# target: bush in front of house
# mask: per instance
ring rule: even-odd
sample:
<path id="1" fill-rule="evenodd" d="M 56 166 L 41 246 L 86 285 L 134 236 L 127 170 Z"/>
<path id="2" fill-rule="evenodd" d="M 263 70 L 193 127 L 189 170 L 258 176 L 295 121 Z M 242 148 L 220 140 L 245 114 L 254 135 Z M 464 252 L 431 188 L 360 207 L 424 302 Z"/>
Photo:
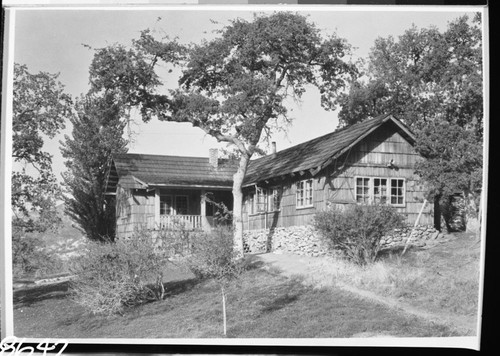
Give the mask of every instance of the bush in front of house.
<path id="1" fill-rule="evenodd" d="M 163 272 L 169 261 L 169 255 L 161 244 L 156 243 L 156 237 L 153 233 L 146 230 L 139 230 L 130 239 L 120 239 L 115 242 L 100 242 L 88 241 L 85 253 L 75 259 L 72 264 L 71 269 L 76 276 L 72 284 L 75 301 L 94 314 L 110 315 L 123 312 L 124 308 L 153 300 L 161 300 L 164 296 Z"/>
<path id="2" fill-rule="evenodd" d="M 219 281 L 225 280 L 229 280 L 236 276 L 240 273 L 241 265 L 237 259 L 237 253 L 234 247 L 233 233 L 231 229 L 227 227 L 214 228 L 210 233 L 203 233 L 198 235 L 192 242 L 192 247 L 191 254 L 188 259 L 188 265 L 192 272 L 199 278 L 213 278 Z"/>
<path id="3" fill-rule="evenodd" d="M 402 227 L 404 218 L 401 214 L 397 213 L 394 208 L 384 205 L 350 205 L 343 209 L 333 208 L 316 214 L 314 221 L 314 225 L 332 249 L 339 250 L 350 260 L 358 264 L 362 265 L 374 262 L 376 259 L 381 246 L 381 240 L 383 236 L 396 228 Z"/>

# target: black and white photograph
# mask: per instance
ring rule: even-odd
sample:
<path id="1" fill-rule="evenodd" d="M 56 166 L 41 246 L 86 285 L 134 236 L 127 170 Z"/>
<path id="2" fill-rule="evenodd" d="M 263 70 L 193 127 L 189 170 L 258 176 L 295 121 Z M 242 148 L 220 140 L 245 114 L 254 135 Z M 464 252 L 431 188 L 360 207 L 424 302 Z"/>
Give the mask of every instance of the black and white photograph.
<path id="1" fill-rule="evenodd" d="M 480 348 L 484 266 L 488 127 L 486 6 L 362 6 L 194 5 L 150 6 L 7 6 L 5 14 L 2 107 L 2 262 L 2 337 L 37 340 L 162 342 L 274 345 L 370 345 Z"/>

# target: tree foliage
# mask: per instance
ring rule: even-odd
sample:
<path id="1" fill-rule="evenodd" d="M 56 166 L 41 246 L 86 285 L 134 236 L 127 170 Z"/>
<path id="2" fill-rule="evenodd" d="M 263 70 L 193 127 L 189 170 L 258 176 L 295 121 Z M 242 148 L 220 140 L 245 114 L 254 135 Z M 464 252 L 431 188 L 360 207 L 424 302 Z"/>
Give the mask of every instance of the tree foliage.
<path id="1" fill-rule="evenodd" d="M 433 27 L 421 29 L 413 26 L 396 40 L 392 36 L 377 39 L 370 53 L 367 74 L 351 84 L 350 91 L 342 96 L 339 118 L 342 124 L 349 125 L 367 118 L 390 112 L 407 124 L 415 133 L 417 140 L 416 149 L 427 159 L 417 165 L 417 171 L 429 185 L 431 194 L 447 201 L 450 194 L 460 192 L 477 206 L 481 190 L 483 123 L 483 103 L 482 56 L 480 16 L 476 15 L 473 19 L 463 16 L 449 23 L 446 31 L 442 32 Z"/>
<path id="2" fill-rule="evenodd" d="M 435 28 L 419 29 L 414 25 L 396 40 L 392 36 L 377 39 L 369 56 L 367 72 L 364 77 L 353 83 L 348 94 L 342 95 L 342 107 L 339 117 L 345 126 L 363 120 L 368 116 L 376 116 L 384 113 L 391 112 L 411 127 L 417 128 L 421 125 L 438 118 L 455 123 L 462 127 L 473 128 L 482 135 L 482 57 L 480 20 L 477 16 L 471 21 L 466 15 L 450 23 L 447 30 L 442 33 Z"/>
<path id="3" fill-rule="evenodd" d="M 305 17 L 294 13 L 280 12 L 268 16 L 258 15 L 251 21 L 236 19 L 218 31 L 215 39 L 185 46 L 168 39 L 156 40 L 150 31 L 144 31 L 131 49 L 113 46 L 96 51 L 91 74 L 91 82 L 95 91 L 117 90 L 126 104 L 138 107 L 145 122 L 155 116 L 162 121 L 187 122 L 201 129 L 221 142 L 226 142 L 237 150 L 240 160 L 233 187 L 234 205 L 233 219 L 236 241 L 242 251 L 241 188 L 249 160 L 257 152 L 262 152 L 258 145 L 273 131 L 291 120 L 284 102 L 290 97 L 298 101 L 310 85 L 318 87 L 321 94 L 321 105 L 327 109 L 334 109 L 337 95 L 355 70 L 346 58 L 350 52 L 350 47 L 345 40 L 333 35 L 326 37 Z M 160 62 L 179 65 L 182 71 L 178 89 L 160 92 L 162 81 L 155 70 Z"/>
<path id="4" fill-rule="evenodd" d="M 106 174 L 113 154 L 126 152 L 127 141 L 122 137 L 127 122 L 123 119 L 123 108 L 116 104 L 115 96 L 109 93 L 105 95 L 88 95 L 80 99 L 76 104 L 77 115 L 70 120 L 73 126 L 72 137 L 65 135 L 65 140 L 62 144 L 61 150 L 63 157 L 67 159 L 65 163 L 67 170 L 63 175 L 64 182 L 68 193 L 64 198 L 66 205 L 66 212 L 80 227 L 89 239 L 97 241 L 114 240 L 115 220 L 115 208 L 113 200 L 105 195 Z"/>
<path id="5" fill-rule="evenodd" d="M 59 219 L 55 206 L 57 200 L 60 196 L 60 190 L 52 170 L 52 156 L 44 150 L 44 139 L 52 139 L 64 126 L 64 120 L 71 115 L 72 103 L 70 96 L 64 93 L 64 87 L 57 79 L 59 75 L 42 72 L 35 74 L 30 73 L 26 65 L 14 64 L 13 99 L 13 153 L 14 169 L 12 175 L 12 205 L 14 216 L 13 222 L 16 232 L 22 235 L 26 232 L 42 232 L 57 225 Z"/>

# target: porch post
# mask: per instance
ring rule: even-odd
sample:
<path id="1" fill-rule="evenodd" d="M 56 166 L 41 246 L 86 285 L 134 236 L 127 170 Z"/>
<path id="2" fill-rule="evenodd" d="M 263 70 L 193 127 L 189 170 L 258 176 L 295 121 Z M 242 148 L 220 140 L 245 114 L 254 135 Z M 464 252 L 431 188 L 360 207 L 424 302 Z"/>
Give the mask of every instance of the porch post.
<path id="1" fill-rule="evenodd" d="M 159 229 L 160 227 L 160 190 L 159 188 L 155 188 L 155 205 L 154 210 L 155 208 L 154 219 L 154 229 Z"/>
<path id="2" fill-rule="evenodd" d="M 201 218 L 202 228 L 204 231 L 208 231 L 209 227 L 208 221 L 206 217 L 206 203 L 205 196 L 206 192 L 205 189 L 201 189 L 200 200 L 200 212 Z"/>

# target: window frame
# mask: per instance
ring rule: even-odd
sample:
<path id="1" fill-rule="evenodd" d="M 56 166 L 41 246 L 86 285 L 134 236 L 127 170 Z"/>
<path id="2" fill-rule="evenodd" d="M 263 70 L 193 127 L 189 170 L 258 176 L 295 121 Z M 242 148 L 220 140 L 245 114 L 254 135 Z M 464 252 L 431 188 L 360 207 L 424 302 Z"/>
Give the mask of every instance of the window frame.
<path id="1" fill-rule="evenodd" d="M 256 187 L 256 193 L 255 191 L 253 201 L 254 205 L 253 210 L 254 214 L 258 214 L 265 213 L 267 210 L 267 193 L 265 188 Z"/>
<path id="2" fill-rule="evenodd" d="M 367 203 L 365 202 L 358 202 L 357 196 L 358 186 L 358 179 L 368 179 L 368 204 L 374 204 L 376 199 L 375 190 L 375 180 L 378 179 L 381 181 L 386 179 L 386 191 L 385 195 L 386 199 L 385 203 L 379 201 L 378 204 L 383 204 L 395 207 L 406 207 L 406 178 L 402 177 L 392 177 L 370 176 L 359 176 L 354 176 L 354 198 L 357 204 Z M 402 194 L 395 197 L 402 197 L 402 203 L 392 203 L 392 181 L 402 181 L 402 187 L 395 187 L 402 190 Z M 380 193 L 377 197 L 381 197 Z"/>
<path id="3" fill-rule="evenodd" d="M 247 200 L 248 212 L 249 215 L 256 215 L 268 213 L 279 212 L 281 209 L 281 200 L 283 188 L 284 187 L 278 186 L 270 188 L 263 188 L 259 187 L 251 193 L 249 195 Z M 278 195 L 279 199 L 276 204 L 275 197 Z"/>
<path id="4" fill-rule="evenodd" d="M 296 188 L 295 199 L 296 209 L 301 209 L 314 207 L 314 183 L 312 178 L 296 182 L 295 186 Z M 306 187 L 308 182 L 310 182 L 310 187 Z M 299 192 L 302 196 L 299 198 Z M 311 203 L 307 203 L 309 199 Z M 299 200 L 300 199 L 301 203 L 299 205 Z"/>
<path id="5" fill-rule="evenodd" d="M 159 199 L 159 215 L 176 216 L 181 215 L 183 214 L 179 214 L 177 204 L 177 199 L 178 197 L 182 197 L 186 199 L 186 214 L 183 215 L 189 215 L 189 195 L 181 194 L 162 194 L 160 190 Z M 162 214 L 162 198 L 167 196 L 170 200 L 170 214 Z"/>
<path id="6" fill-rule="evenodd" d="M 175 215 L 189 215 L 189 197 L 188 195 L 184 195 L 180 194 L 182 195 L 175 195 Z M 177 198 L 185 198 L 186 200 L 186 205 L 185 210 L 186 208 L 186 214 L 179 214 L 177 200 Z"/>
<path id="7" fill-rule="evenodd" d="M 391 206 L 402 207 L 406 205 L 406 180 L 403 178 L 390 178 L 390 185 L 388 185 L 388 195 L 389 203 Z M 396 197 L 401 197 L 402 199 L 402 203 L 397 203 L 393 204 L 392 201 L 393 194 L 392 193 L 392 188 L 393 190 L 392 183 L 394 181 L 402 181 L 402 185 L 401 190 L 402 188 L 402 194 L 400 195 L 396 195 Z M 399 188 L 397 185 L 396 189 L 400 189 Z"/>
<path id="8" fill-rule="evenodd" d="M 281 209 L 281 200 L 283 191 L 283 187 L 279 186 L 275 187 L 269 188 L 267 190 L 268 195 L 267 198 L 267 212 L 279 212 Z"/>
<path id="9" fill-rule="evenodd" d="M 373 188 L 372 194 L 373 202 L 377 204 L 387 204 L 390 200 L 390 195 L 388 191 L 390 187 L 390 178 L 386 178 L 374 177 L 372 183 L 372 190 Z M 380 191 L 379 194 L 376 194 L 375 189 L 377 188 L 376 184 L 376 180 L 379 180 L 379 186 L 378 186 Z M 385 195 L 381 194 L 382 188 L 383 187 L 382 183 L 383 179 L 385 182 Z M 380 202 L 376 202 L 377 198 L 380 198 Z M 381 201 L 384 200 L 381 198 L 385 198 L 385 201 Z"/>
<path id="10" fill-rule="evenodd" d="M 173 195 L 171 194 L 161 194 L 161 192 L 160 191 L 159 198 L 159 206 L 160 210 L 159 211 L 160 216 L 163 215 L 165 215 L 170 216 L 175 215 L 174 200 Z M 165 198 L 163 197 L 168 197 L 170 200 L 169 208 L 170 212 L 170 214 L 168 214 L 162 213 L 162 198 Z"/>
<path id="11" fill-rule="evenodd" d="M 355 190 L 354 194 L 355 196 L 355 200 L 357 204 L 362 203 L 371 203 L 373 200 L 373 186 L 372 177 L 358 176 L 356 176 L 354 180 L 355 180 Z M 364 191 L 360 194 L 358 194 L 358 180 L 359 180 L 361 179 L 363 183 L 361 187 L 361 188 Z M 362 197 L 363 197 L 363 201 L 358 201 L 358 195 Z M 366 179 L 368 181 L 366 185 L 365 183 Z M 367 193 L 365 193 L 365 189 L 367 189 Z"/>

